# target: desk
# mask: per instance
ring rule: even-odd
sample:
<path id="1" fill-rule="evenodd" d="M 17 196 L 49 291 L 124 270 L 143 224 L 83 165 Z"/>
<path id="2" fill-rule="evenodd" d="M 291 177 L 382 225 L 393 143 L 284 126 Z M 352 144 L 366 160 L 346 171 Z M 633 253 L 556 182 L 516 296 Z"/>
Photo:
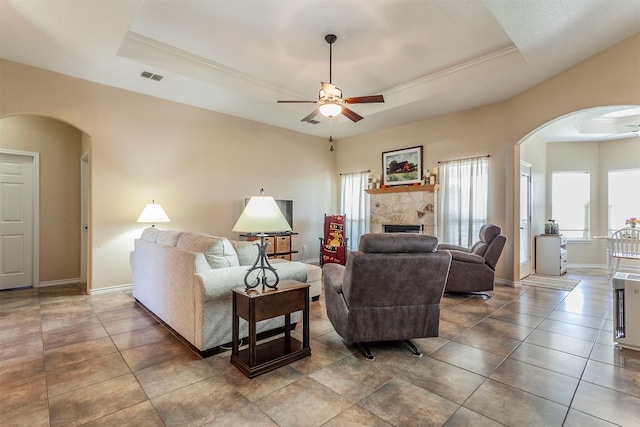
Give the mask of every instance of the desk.
<path id="1" fill-rule="evenodd" d="M 309 336 L 309 284 L 290 280 L 282 280 L 278 285 L 278 289 L 263 289 L 257 288 L 246 291 L 244 287 L 233 289 L 232 346 L 231 363 L 248 377 L 252 378 L 310 355 Z M 256 324 L 260 321 L 283 315 L 285 316 L 284 336 L 258 345 L 256 337 Z M 303 310 L 303 342 L 291 337 L 290 314 L 299 310 Z M 239 351 L 239 318 L 247 320 L 249 325 L 248 348 Z"/>

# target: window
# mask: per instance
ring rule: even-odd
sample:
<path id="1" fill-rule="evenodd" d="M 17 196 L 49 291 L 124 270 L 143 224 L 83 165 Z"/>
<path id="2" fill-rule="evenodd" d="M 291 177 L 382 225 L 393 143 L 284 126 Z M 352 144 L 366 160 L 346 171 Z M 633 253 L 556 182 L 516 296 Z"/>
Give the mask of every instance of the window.
<path id="1" fill-rule="evenodd" d="M 439 240 L 451 244 L 470 247 L 477 241 L 480 229 L 487 221 L 488 191 L 488 157 L 483 157 L 443 162 L 441 167 L 440 180 L 441 191 L 439 217 Z"/>
<path id="2" fill-rule="evenodd" d="M 590 172 L 554 172 L 552 175 L 552 216 L 559 225 L 561 233 L 570 239 L 579 240 L 586 240 L 590 238 Z"/>
<path id="3" fill-rule="evenodd" d="M 359 244 L 360 236 L 368 232 L 369 228 L 369 199 L 368 195 L 365 191 L 368 183 L 368 170 L 367 172 L 347 173 L 341 175 L 341 194 L 340 205 L 341 213 L 345 213 L 345 236 L 348 240 L 348 250 L 356 250 Z"/>
<path id="4" fill-rule="evenodd" d="M 609 171 L 608 178 L 608 224 L 609 234 L 621 228 L 625 227 L 625 221 L 632 217 L 640 217 L 640 199 L 634 185 L 640 182 L 640 169 L 630 169 L 626 170 Z"/>

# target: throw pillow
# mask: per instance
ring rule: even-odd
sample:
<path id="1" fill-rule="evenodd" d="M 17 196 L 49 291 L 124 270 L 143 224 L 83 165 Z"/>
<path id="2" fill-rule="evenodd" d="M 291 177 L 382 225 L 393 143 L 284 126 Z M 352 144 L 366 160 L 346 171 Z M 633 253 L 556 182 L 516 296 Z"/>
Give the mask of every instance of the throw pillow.
<path id="1" fill-rule="evenodd" d="M 234 248 L 238 257 L 239 263 L 242 266 L 251 266 L 256 260 L 259 254 L 259 250 L 257 245 L 258 241 L 231 241 Z"/>

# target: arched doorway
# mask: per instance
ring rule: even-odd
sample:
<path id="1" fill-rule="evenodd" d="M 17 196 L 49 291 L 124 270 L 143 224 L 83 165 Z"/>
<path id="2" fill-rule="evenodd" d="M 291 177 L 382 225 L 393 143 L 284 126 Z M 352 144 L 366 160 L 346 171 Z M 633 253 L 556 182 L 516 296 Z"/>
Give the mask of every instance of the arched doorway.
<path id="1" fill-rule="evenodd" d="M 591 199 L 595 205 L 591 206 L 589 218 L 590 235 L 606 234 L 606 169 L 613 167 L 640 167 L 640 156 L 629 156 L 626 147 L 630 145 L 637 147 L 640 143 L 640 107 L 636 105 L 616 105 L 591 108 L 574 112 L 555 119 L 541 126 L 519 141 L 515 148 L 515 158 L 518 165 L 514 179 L 514 217 L 516 229 L 514 233 L 514 251 L 522 256 L 519 262 L 514 262 L 514 279 L 521 279 L 534 272 L 535 236 L 544 233 L 544 224 L 551 216 L 551 191 L 550 176 L 554 170 L 569 170 L 577 168 L 591 168 Z M 605 260 L 601 242 L 584 240 L 579 246 L 574 245 L 573 258 L 579 265 L 598 266 Z M 522 164 L 530 166 L 529 181 L 524 180 L 521 169 Z M 522 229 L 523 218 L 528 227 L 525 233 Z M 598 155 L 604 150 L 608 156 Z"/>
<path id="2" fill-rule="evenodd" d="M 88 230 L 83 237 L 83 226 L 88 226 L 89 188 L 87 184 L 90 176 L 89 154 L 90 150 L 90 137 L 75 126 L 53 118 L 28 114 L 19 114 L 0 118 L 0 151 L 36 153 L 39 159 L 39 185 L 35 187 L 36 212 L 35 245 L 31 248 L 34 261 L 34 270 L 31 285 L 34 287 L 83 282 L 87 283 L 87 270 L 90 265 Z M 81 162 L 83 155 L 88 160 L 84 168 Z"/>

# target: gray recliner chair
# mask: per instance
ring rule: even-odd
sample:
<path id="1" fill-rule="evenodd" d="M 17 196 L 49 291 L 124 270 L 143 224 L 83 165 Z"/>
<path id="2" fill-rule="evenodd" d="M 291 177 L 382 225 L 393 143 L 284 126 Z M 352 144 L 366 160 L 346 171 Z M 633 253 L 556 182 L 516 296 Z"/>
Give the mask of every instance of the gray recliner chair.
<path id="1" fill-rule="evenodd" d="M 337 332 L 347 343 L 359 343 L 368 359 L 374 358 L 367 344 L 371 342 L 405 340 L 416 357 L 422 355 L 409 339 L 438 336 L 439 328 L 440 302 L 443 294 L 452 256 L 447 252 L 436 252 L 437 237 L 410 233 L 363 234 L 359 243 L 359 250 L 350 252 L 345 266 L 337 264 L 325 264 L 323 268 L 324 292 L 328 317 Z"/>
<path id="2" fill-rule="evenodd" d="M 438 251 L 447 251 L 451 253 L 452 259 L 450 270 L 445 289 L 446 293 L 477 293 L 489 298 L 484 292 L 494 290 L 495 268 L 506 242 L 506 237 L 501 234 L 501 228 L 493 224 L 484 224 L 479 231 L 479 240 L 470 249 L 456 245 L 446 244 L 438 244 Z"/>

